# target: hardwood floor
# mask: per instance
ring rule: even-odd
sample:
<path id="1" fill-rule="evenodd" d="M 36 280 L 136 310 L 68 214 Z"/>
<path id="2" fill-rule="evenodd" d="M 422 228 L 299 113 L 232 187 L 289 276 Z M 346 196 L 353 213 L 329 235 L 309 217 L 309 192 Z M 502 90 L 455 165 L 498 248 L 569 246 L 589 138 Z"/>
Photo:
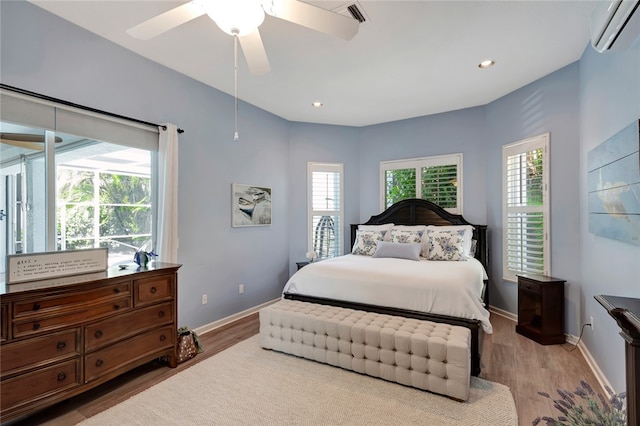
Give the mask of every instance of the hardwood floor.
<path id="1" fill-rule="evenodd" d="M 540 390 L 555 395 L 557 389 L 575 390 L 581 380 L 585 380 L 597 391 L 601 392 L 598 383 L 579 350 L 572 350 L 572 345 L 541 345 L 515 333 L 515 322 L 492 313 L 493 334 L 484 336 L 482 355 L 482 372 L 480 377 L 506 385 L 511 389 L 517 407 L 520 425 L 530 425 L 537 416 L 550 416 L 557 417 L 558 413 L 549 400 L 537 394 Z M 149 363 L 86 393 L 68 400 L 13 423 L 13 425 L 37 425 L 66 426 L 75 424 L 129 398 L 180 371 L 258 333 L 259 325 L 257 313 L 200 336 L 205 351 L 173 370 L 157 362 Z"/>

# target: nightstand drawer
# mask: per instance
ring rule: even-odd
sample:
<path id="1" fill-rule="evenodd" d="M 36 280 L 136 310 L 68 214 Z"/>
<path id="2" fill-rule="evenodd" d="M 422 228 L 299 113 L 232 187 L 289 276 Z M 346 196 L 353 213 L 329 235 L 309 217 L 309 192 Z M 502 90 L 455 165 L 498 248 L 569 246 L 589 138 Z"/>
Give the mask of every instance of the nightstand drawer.
<path id="1" fill-rule="evenodd" d="M 540 294 L 541 289 L 540 287 L 540 283 L 533 281 L 520 277 L 518 282 L 519 288 L 522 291 L 526 291 L 531 293 Z"/>

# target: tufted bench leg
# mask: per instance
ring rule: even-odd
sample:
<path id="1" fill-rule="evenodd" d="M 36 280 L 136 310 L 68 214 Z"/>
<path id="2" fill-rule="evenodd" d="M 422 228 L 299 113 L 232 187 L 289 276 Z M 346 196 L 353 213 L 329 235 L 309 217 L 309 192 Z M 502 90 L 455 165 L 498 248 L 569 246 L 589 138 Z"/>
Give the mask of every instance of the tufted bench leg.
<path id="1" fill-rule="evenodd" d="M 468 328 L 420 320 L 298 301 L 283 300 L 260 310 L 260 343 L 262 347 L 305 358 L 408 386 L 441 394 L 465 402 L 469 395 L 471 359 L 470 346 L 471 335 Z"/>

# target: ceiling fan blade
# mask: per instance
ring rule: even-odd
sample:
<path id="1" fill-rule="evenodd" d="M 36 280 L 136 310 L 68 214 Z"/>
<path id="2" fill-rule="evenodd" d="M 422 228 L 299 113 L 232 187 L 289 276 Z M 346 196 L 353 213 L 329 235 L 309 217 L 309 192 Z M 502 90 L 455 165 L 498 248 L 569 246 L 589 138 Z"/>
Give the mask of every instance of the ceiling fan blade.
<path id="1" fill-rule="evenodd" d="M 189 2 L 161 14 L 139 24 L 127 30 L 127 33 L 133 37 L 144 40 L 148 40 L 189 21 L 205 14 L 205 10 L 200 2 L 190 1 Z"/>
<path id="2" fill-rule="evenodd" d="M 264 2 L 264 9 L 267 14 L 327 34 L 339 37 L 346 40 L 352 39 L 358 33 L 359 23 L 357 20 L 328 10 L 295 0 L 274 0 L 271 2 Z"/>
<path id="3" fill-rule="evenodd" d="M 249 68 L 252 74 L 257 75 L 265 74 L 270 71 L 270 66 L 262 40 L 258 29 L 256 29 L 247 35 L 238 37 L 241 46 Z"/>

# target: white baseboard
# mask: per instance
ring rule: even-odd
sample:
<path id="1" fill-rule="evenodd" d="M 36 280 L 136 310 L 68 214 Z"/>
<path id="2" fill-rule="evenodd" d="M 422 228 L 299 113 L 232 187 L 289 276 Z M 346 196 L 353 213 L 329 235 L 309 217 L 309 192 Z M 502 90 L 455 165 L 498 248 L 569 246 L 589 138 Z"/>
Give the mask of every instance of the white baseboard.
<path id="1" fill-rule="evenodd" d="M 489 307 L 489 311 L 496 314 L 506 318 L 515 322 L 517 322 L 517 315 L 507 311 L 501 309 L 490 305 Z"/>
<path id="2" fill-rule="evenodd" d="M 199 335 L 204 334 L 233 322 L 257 312 L 261 309 L 272 304 L 277 302 L 282 299 L 278 298 L 259 305 L 237 313 L 202 326 L 193 330 Z"/>
<path id="3" fill-rule="evenodd" d="M 600 385 L 606 393 L 608 388 L 610 390 L 614 393 L 618 393 L 622 391 L 616 391 L 608 380 L 603 372 L 600 368 L 595 360 L 588 350 L 583 341 L 578 342 L 578 348 L 582 354 L 595 376 Z M 576 336 L 572 336 L 575 341 L 578 340 Z"/>

